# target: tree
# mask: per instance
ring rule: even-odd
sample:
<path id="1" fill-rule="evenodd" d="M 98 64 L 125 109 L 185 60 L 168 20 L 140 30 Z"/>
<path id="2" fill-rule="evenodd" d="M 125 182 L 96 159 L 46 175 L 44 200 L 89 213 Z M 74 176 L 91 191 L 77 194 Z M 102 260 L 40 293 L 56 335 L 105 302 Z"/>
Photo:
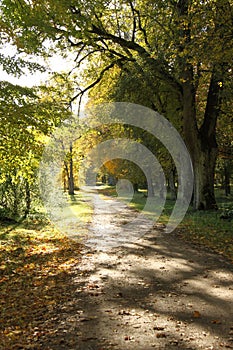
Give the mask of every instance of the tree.
<path id="1" fill-rule="evenodd" d="M 214 172 L 217 154 L 216 131 L 216 124 L 220 115 L 222 100 L 222 93 L 227 87 L 226 83 L 230 77 L 230 63 L 232 59 L 232 6 L 230 1 L 224 0 L 193 1 L 189 0 L 173 0 L 167 1 L 161 0 L 154 2 L 146 0 L 135 1 L 123 0 L 116 2 L 95 1 L 76 4 L 72 1 L 44 0 L 33 2 L 20 1 L 20 6 L 14 2 L 4 0 L 1 8 L 4 16 L 4 25 L 8 25 L 14 34 L 13 38 L 19 47 L 23 43 L 28 51 L 39 52 L 45 39 L 49 39 L 56 43 L 58 48 L 76 50 L 77 54 L 76 62 L 77 68 L 84 59 L 92 59 L 95 77 L 86 87 L 79 90 L 73 99 L 81 96 L 100 81 L 106 72 L 116 66 L 123 70 L 136 70 L 143 78 L 148 87 L 157 88 L 150 104 L 159 110 L 158 96 L 157 91 L 165 90 L 172 97 L 175 106 L 181 106 L 182 116 L 183 135 L 193 161 L 195 178 L 194 197 L 194 208 L 199 209 L 212 209 L 217 207 L 214 195 Z M 205 80 L 207 88 L 204 96 L 198 95 L 199 83 Z M 202 115 L 198 114 L 200 99 L 203 107 Z M 18 36 L 17 28 L 22 28 Z M 12 15 L 16 13 L 21 16 Z"/>
<path id="2" fill-rule="evenodd" d="M 155 102 L 160 113 L 165 115 L 174 126 L 181 132 L 180 111 L 180 107 L 175 105 L 171 97 L 167 92 L 166 89 L 150 89 L 148 92 L 147 83 L 139 73 L 131 67 L 130 71 L 126 70 L 122 71 L 117 67 L 113 67 L 111 71 L 107 72 L 99 83 L 93 87 L 89 93 L 89 100 L 88 104 L 96 104 L 108 101 L 109 102 L 125 101 L 134 103 L 138 103 L 145 106 L 154 108 Z M 156 157 L 162 165 L 168 182 L 168 189 L 171 193 L 172 198 L 176 199 L 176 187 L 175 183 L 176 177 L 176 169 L 173 163 L 172 159 L 167 150 L 163 145 L 150 134 L 144 130 L 128 125 L 124 125 L 124 131 L 125 137 L 136 140 L 146 146 Z M 131 172 L 135 175 L 133 181 L 136 188 L 138 184 L 145 186 L 146 180 L 142 175 L 142 173 L 137 171 L 137 167 L 133 167 Z M 86 70 L 88 72 L 88 76 L 92 76 L 91 68 Z M 154 192 L 153 193 L 149 193 L 149 196 L 153 196 Z M 148 187 L 153 190 L 152 186 Z"/>
<path id="3" fill-rule="evenodd" d="M 20 213 L 29 213 L 31 202 L 31 196 L 29 188 L 33 181 L 35 168 L 37 161 L 35 155 L 39 153 L 41 148 L 39 142 L 36 142 L 36 136 L 35 131 L 38 120 L 32 116 L 32 101 L 36 96 L 32 94 L 31 89 L 24 89 L 5 82 L 1 82 L 1 99 L 0 122 L 1 150 L 0 172 L 1 192 L 1 206 L 12 215 L 16 216 Z"/>
<path id="4" fill-rule="evenodd" d="M 3 210 L 3 215 L 7 215 L 13 217 L 20 217 L 25 216 L 29 213 L 31 206 L 32 194 L 36 189 L 36 175 L 46 138 L 59 123 L 64 119 L 69 117 L 71 113 L 67 110 L 68 104 L 60 98 L 55 98 L 52 90 L 45 86 L 38 88 L 28 88 L 12 84 L 8 82 L 0 82 L 0 100 L 1 104 L 0 109 L 0 133 L 1 143 L 0 150 L 1 154 L 0 167 L 0 205 Z"/>
<path id="5" fill-rule="evenodd" d="M 219 150 L 216 173 L 216 178 L 220 174 L 222 188 L 224 188 L 226 196 L 230 195 L 231 191 L 231 180 L 233 172 L 233 129 L 232 106 L 232 100 L 228 104 L 223 103 L 222 114 L 222 118 L 218 121 L 217 136 L 217 141 L 219 146 Z M 232 92 L 232 86 L 231 89 Z M 223 98 L 224 101 L 224 95 Z"/>
<path id="6" fill-rule="evenodd" d="M 75 121 L 73 124 L 73 118 L 72 104 L 70 104 L 71 99 L 74 93 L 74 84 L 65 73 L 55 73 L 51 78 L 48 83 L 48 84 L 40 88 L 44 90 L 43 91 L 45 102 L 50 105 L 51 111 L 53 113 L 53 117 L 58 116 L 58 122 L 64 121 L 68 127 L 61 130 L 66 134 L 59 135 L 62 146 L 65 153 L 64 160 L 64 177 L 63 181 L 68 184 L 68 191 L 69 195 L 74 195 L 75 185 L 74 177 L 73 160 L 73 144 L 75 140 L 73 134 L 77 126 Z M 68 148 L 66 144 L 68 140 Z M 66 186 L 63 187 L 66 189 Z"/>

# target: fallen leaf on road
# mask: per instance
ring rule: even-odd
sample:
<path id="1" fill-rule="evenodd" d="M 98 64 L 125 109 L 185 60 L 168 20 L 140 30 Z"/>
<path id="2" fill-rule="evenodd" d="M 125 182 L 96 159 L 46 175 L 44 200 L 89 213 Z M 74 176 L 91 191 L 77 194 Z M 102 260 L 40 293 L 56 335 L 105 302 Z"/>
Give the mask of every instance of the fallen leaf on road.
<path id="1" fill-rule="evenodd" d="M 223 323 L 219 320 L 212 320 L 211 323 L 214 324 L 220 324 Z"/>
<path id="2" fill-rule="evenodd" d="M 133 337 L 129 336 L 125 336 L 124 339 L 125 341 L 132 340 L 133 340 Z"/>
<path id="3" fill-rule="evenodd" d="M 161 331 L 165 329 L 165 327 L 161 326 L 154 326 L 153 328 L 154 330 L 158 330 Z"/>
<path id="4" fill-rule="evenodd" d="M 166 338 L 166 333 L 157 333 L 156 336 L 158 338 Z"/>
<path id="5" fill-rule="evenodd" d="M 200 318 L 201 316 L 200 312 L 198 311 L 194 311 L 192 315 L 194 318 Z"/>
<path id="6" fill-rule="evenodd" d="M 121 315 L 130 315 L 130 311 L 126 310 L 121 310 L 121 312 L 120 310 L 118 314 Z"/>

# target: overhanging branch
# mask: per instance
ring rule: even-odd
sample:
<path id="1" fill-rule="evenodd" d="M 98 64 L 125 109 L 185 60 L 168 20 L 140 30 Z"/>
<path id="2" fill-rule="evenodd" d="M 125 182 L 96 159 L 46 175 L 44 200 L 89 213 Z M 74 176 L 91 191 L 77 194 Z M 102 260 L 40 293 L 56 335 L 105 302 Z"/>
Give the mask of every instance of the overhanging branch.
<path id="1" fill-rule="evenodd" d="M 148 64 L 160 79 L 166 81 L 170 85 L 172 89 L 179 93 L 182 91 L 181 87 L 178 81 L 170 74 L 168 69 L 164 66 L 164 62 L 158 59 L 152 58 L 150 53 L 143 47 L 137 43 L 132 41 L 127 40 L 123 38 L 107 32 L 107 31 L 96 26 L 92 24 L 92 28 L 89 32 L 97 35 L 103 39 L 108 40 L 119 45 L 122 49 L 127 50 L 131 50 L 137 52 L 139 56 L 143 59 L 144 62 Z"/>
<path id="2" fill-rule="evenodd" d="M 119 59 L 114 61 L 103 69 L 100 73 L 97 79 L 85 88 L 83 90 L 79 89 L 81 90 L 71 99 L 71 103 L 78 98 L 91 89 L 101 81 L 105 73 L 106 72 L 112 68 L 116 65 L 120 65 L 124 60 L 125 59 Z"/>

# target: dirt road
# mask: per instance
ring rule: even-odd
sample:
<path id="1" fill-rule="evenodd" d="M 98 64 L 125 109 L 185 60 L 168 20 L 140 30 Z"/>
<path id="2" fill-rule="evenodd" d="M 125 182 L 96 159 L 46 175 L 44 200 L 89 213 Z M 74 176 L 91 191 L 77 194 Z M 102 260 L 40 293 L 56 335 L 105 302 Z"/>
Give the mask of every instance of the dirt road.
<path id="1" fill-rule="evenodd" d="M 142 350 L 157 349 L 184 349 L 188 350 L 233 349 L 233 266 L 220 256 L 196 246 L 184 242 L 172 234 L 164 234 L 162 228 L 156 227 L 133 243 L 127 243 L 120 247 L 109 247 L 111 240 L 100 250 L 87 247 L 83 252 L 83 257 L 81 265 L 75 266 L 71 285 L 66 287 L 71 292 L 66 304 L 59 305 L 56 311 L 56 317 L 48 323 L 48 327 L 57 327 L 56 336 L 41 343 L 43 349 L 121 350 L 126 349 Z M 103 242 L 107 240 L 107 229 L 112 232 L 122 226 L 122 222 L 130 219 L 131 210 L 126 210 L 125 206 L 118 206 L 117 216 L 111 209 L 116 203 L 110 202 L 106 205 L 95 207 L 95 214 L 92 224 L 92 240 L 93 234 L 97 233 L 95 244 L 100 238 Z"/>

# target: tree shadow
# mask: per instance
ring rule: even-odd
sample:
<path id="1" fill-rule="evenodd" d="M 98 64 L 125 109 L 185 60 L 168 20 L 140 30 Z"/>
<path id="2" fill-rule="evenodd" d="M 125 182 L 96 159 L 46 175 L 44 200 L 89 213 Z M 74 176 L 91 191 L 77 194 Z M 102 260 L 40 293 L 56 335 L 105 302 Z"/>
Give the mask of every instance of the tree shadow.
<path id="1" fill-rule="evenodd" d="M 74 259 L 74 242 L 68 247 L 55 241 L 59 249 L 30 257 L 24 252 L 18 252 L 19 270 L 10 275 L 11 282 L 7 281 L 8 289 L 3 288 L 5 301 L 2 305 L 4 310 L 2 332 L 7 332 L 4 336 L 4 346 L 8 349 L 19 348 L 16 343 L 29 345 L 35 349 L 96 349 L 182 349 L 224 349 L 231 345 L 229 334 L 232 326 L 232 286 L 233 268 L 229 263 L 218 255 L 180 241 L 177 237 L 156 232 L 152 232 L 136 242 L 120 248 L 113 249 L 107 253 L 94 252 L 90 249 L 85 250 Z M 6 337 L 10 328 L 15 338 Z M 35 268 L 30 272 L 30 264 L 35 264 L 40 271 Z M 66 265 L 72 267 L 66 269 Z"/>

